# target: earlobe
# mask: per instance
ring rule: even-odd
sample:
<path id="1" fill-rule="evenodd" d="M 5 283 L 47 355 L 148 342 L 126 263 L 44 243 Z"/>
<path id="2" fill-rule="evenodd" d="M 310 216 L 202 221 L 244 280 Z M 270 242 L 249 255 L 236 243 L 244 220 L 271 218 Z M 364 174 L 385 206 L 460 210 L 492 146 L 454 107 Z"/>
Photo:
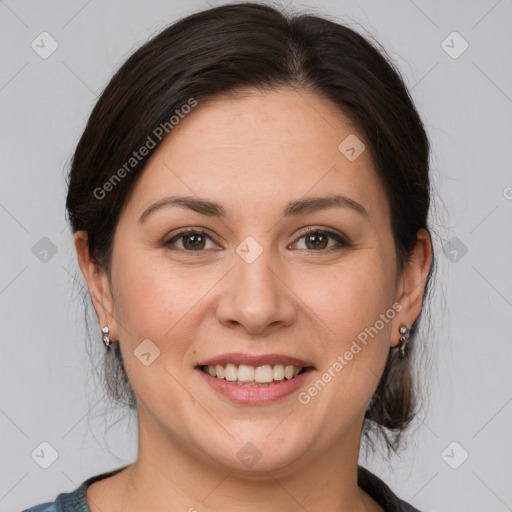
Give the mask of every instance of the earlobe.
<path id="1" fill-rule="evenodd" d="M 74 237 L 74 241 L 78 259 L 78 263 L 86 281 L 93 304 L 101 327 L 108 324 L 111 332 L 115 334 L 116 329 L 114 313 L 114 306 L 111 293 L 109 280 L 105 269 L 99 267 L 97 263 L 91 258 L 89 248 L 87 231 L 77 231 Z"/>

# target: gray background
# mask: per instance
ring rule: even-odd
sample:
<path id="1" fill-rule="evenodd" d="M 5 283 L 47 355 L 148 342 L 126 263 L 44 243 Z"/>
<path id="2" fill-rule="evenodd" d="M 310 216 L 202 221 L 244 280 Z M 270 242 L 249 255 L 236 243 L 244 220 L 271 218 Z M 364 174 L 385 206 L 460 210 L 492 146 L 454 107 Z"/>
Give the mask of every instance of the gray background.
<path id="1" fill-rule="evenodd" d="M 432 144 L 432 172 L 439 197 L 432 217 L 439 268 L 431 312 L 432 328 L 427 349 L 432 361 L 428 406 L 416 421 L 406 450 L 389 465 L 375 457 L 364 462 L 401 496 L 423 511 L 512 511 L 512 371 L 512 282 L 511 277 L 512 247 L 512 59 L 511 0 L 451 1 L 400 0 L 384 1 L 329 1 L 290 4 L 293 9 L 304 7 L 319 14 L 329 14 L 361 31 L 363 27 L 384 45 L 401 70 L 427 126 Z M 205 2 L 163 1 L 28 1 L 0 0 L 0 122 L 1 154 L 0 219 L 1 232 L 0 307 L 2 334 L 0 398 L 0 511 L 11 511 L 54 499 L 58 493 L 75 489 L 85 478 L 132 462 L 136 456 L 136 422 L 123 419 L 106 433 L 119 414 L 110 416 L 86 349 L 81 288 L 71 234 L 64 215 L 66 166 L 97 96 L 122 61 L 145 40 L 175 19 L 209 5 Z M 59 43 L 56 51 L 44 60 L 30 45 L 45 30 Z M 464 46 L 458 35 L 442 43 L 455 30 L 470 46 L 459 57 L 453 58 Z M 52 451 L 44 442 L 49 443 L 59 456 L 46 470 Z M 98 353 L 104 348 L 96 330 Z"/>

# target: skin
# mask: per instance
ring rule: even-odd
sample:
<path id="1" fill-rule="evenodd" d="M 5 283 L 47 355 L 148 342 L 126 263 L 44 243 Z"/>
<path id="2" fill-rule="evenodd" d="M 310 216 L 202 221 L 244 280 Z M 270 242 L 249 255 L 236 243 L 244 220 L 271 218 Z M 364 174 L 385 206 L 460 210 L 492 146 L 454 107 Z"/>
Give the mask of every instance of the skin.
<path id="1" fill-rule="evenodd" d="M 410 326 L 420 313 L 422 296 L 432 256 L 429 234 L 420 229 L 414 254 L 402 273 L 398 272 L 387 198 L 367 150 L 351 162 L 337 148 L 350 133 L 364 139 L 333 105 L 311 92 L 283 88 L 267 93 L 250 91 L 200 104 L 175 128 L 150 159 L 123 208 L 115 233 L 110 277 L 90 259 L 85 232 L 77 232 L 75 238 L 78 259 L 98 315 L 99 327 L 109 324 L 111 340 L 119 340 L 130 382 L 138 399 L 139 451 L 137 461 L 116 475 L 92 484 L 86 492 L 91 511 L 154 510 L 323 511 L 327 510 L 380 511 L 380 507 L 357 486 L 357 464 L 364 413 L 381 376 L 389 349 L 398 343 L 400 323 Z M 211 389 L 195 368 L 197 362 L 232 351 L 253 354 L 281 353 L 305 359 L 315 368 L 299 391 L 307 390 L 350 346 L 359 333 L 374 323 L 397 302 L 403 308 L 306 406 L 297 401 L 297 392 L 266 405 L 235 404 Z M 287 201 L 341 193 L 365 206 L 368 218 L 347 207 L 330 208 L 289 218 L 280 215 Z M 141 212 L 157 201 L 171 195 L 197 196 L 221 203 L 229 214 L 224 220 L 177 207 L 162 207 L 138 223 Z M 191 257 L 190 238 L 179 238 L 172 249 L 162 245 L 184 227 L 205 228 L 210 236 Z M 328 238 L 317 248 L 297 232 L 306 227 L 335 231 L 350 237 L 352 247 Z M 257 240 L 263 251 L 253 263 L 247 263 L 235 250 L 248 235 Z M 161 354 L 147 367 L 132 353 L 144 339 L 150 339 Z M 253 467 L 246 467 L 236 454 L 248 441 L 263 455 Z"/>

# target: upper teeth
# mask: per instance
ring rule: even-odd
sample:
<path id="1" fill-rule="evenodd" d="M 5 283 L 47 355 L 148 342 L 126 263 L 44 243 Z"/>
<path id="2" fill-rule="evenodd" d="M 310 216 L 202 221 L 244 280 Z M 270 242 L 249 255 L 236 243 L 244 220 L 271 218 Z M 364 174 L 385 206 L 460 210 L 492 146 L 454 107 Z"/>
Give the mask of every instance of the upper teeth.
<path id="1" fill-rule="evenodd" d="M 269 383 L 275 380 L 280 381 L 284 379 L 291 379 L 298 375 L 301 371 L 303 367 L 297 367 L 293 365 L 287 365 L 279 364 L 273 365 L 267 364 L 255 367 L 243 364 L 240 365 L 230 364 L 224 365 L 211 365 L 201 367 L 212 376 L 234 382 L 246 382 Z"/>

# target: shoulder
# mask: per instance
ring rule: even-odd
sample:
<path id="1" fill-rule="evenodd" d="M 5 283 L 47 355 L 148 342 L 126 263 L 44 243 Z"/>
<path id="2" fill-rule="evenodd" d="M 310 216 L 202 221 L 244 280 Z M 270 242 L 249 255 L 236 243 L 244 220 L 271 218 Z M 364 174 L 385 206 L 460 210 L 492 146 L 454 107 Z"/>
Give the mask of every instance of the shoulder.
<path id="1" fill-rule="evenodd" d="M 421 512 L 408 503 L 398 497 L 390 488 L 387 484 L 378 477 L 362 466 L 358 466 L 358 486 L 368 494 L 382 507 L 385 512 Z"/>
<path id="2" fill-rule="evenodd" d="M 85 499 L 85 489 L 91 479 L 88 479 L 72 492 L 66 493 L 60 493 L 54 501 L 36 505 L 21 512 L 89 512 Z"/>
<path id="3" fill-rule="evenodd" d="M 88 486 L 95 482 L 114 475 L 125 468 L 121 468 L 108 472 L 93 476 L 84 481 L 81 485 L 71 492 L 65 493 L 60 493 L 55 500 L 56 501 L 39 504 L 24 510 L 21 512 L 90 512 L 86 499 L 86 491 Z"/>
<path id="4" fill-rule="evenodd" d="M 40 504 L 24 510 L 21 512 L 57 512 L 56 504 L 54 501 L 53 503 L 50 502 L 46 503 Z"/>

